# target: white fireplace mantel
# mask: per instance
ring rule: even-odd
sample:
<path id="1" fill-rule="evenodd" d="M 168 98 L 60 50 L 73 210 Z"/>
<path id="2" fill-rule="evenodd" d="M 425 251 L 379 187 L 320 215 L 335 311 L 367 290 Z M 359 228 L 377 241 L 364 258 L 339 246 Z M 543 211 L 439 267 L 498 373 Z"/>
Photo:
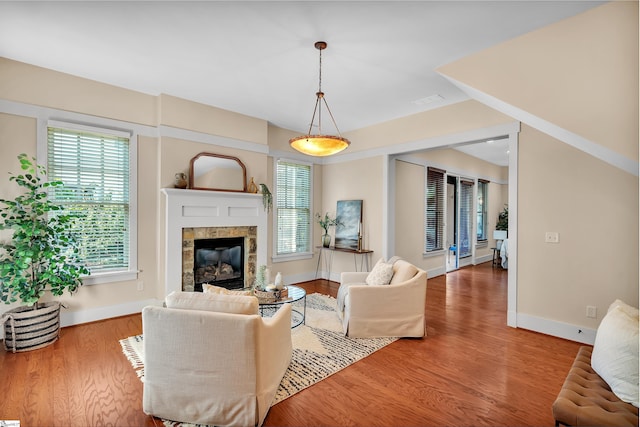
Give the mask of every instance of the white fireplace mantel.
<path id="1" fill-rule="evenodd" d="M 183 239 L 182 232 L 183 228 L 196 227 L 222 227 L 257 226 L 257 265 L 266 265 L 268 244 L 267 214 L 263 206 L 261 194 L 199 190 L 189 190 L 165 188 L 161 190 L 165 196 L 165 290 L 167 295 L 173 291 L 182 291 L 182 245 Z"/>

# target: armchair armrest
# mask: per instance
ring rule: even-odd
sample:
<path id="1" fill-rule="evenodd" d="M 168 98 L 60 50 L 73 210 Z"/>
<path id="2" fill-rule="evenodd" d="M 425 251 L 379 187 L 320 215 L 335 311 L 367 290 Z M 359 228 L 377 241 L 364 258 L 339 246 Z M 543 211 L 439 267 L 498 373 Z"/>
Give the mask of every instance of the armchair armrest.
<path id="1" fill-rule="evenodd" d="M 292 308 L 291 304 L 282 304 L 278 310 L 272 317 L 258 319 L 262 323 L 258 329 L 256 361 L 257 365 L 256 376 L 256 396 L 259 414 L 263 414 L 261 419 L 257 420 L 257 425 L 261 425 L 274 398 L 280 383 L 290 363 L 292 355 L 291 322 L 291 314 Z"/>

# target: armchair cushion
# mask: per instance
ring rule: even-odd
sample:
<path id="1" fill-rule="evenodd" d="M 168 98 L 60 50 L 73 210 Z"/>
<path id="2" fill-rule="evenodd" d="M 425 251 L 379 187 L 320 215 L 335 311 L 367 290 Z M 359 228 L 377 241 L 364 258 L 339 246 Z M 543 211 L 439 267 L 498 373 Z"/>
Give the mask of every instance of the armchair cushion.
<path id="1" fill-rule="evenodd" d="M 191 292 L 175 291 L 166 296 L 166 308 L 171 308 L 217 312 L 237 314 L 258 314 L 259 305 L 256 296 L 250 296 L 217 294 L 198 292 Z"/>
<path id="2" fill-rule="evenodd" d="M 386 263 L 383 259 L 380 259 L 375 265 L 371 272 L 368 275 L 365 281 L 367 285 L 388 285 L 390 282 L 394 273 L 393 268 L 393 264 Z"/>
<path id="3" fill-rule="evenodd" d="M 405 282 L 409 280 L 415 276 L 418 272 L 418 268 L 412 264 L 406 261 L 402 260 L 398 260 L 393 263 L 393 275 L 391 279 L 390 284 L 397 284 Z"/>

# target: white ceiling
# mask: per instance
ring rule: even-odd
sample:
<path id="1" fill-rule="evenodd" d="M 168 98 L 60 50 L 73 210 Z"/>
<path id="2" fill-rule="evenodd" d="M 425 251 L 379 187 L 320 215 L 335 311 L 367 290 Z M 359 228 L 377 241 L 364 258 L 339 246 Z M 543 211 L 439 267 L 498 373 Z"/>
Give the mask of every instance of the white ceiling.
<path id="1" fill-rule="evenodd" d="M 324 40 L 329 46 L 323 53 L 323 90 L 341 133 L 467 99 L 466 95 L 434 71 L 438 67 L 504 41 L 579 13 L 602 3 L 593 1 L 477 1 L 332 1 L 232 1 L 178 1 L 110 2 L 82 1 L 62 2 L 0 1 L 0 56 L 154 95 L 164 93 L 263 119 L 278 126 L 306 133 L 312 115 L 318 83 L 318 51 L 314 47 L 315 41 Z M 442 100 L 429 103 L 415 102 L 434 95 L 442 96 Z M 327 117 L 322 116 L 325 132 L 334 132 Z"/>

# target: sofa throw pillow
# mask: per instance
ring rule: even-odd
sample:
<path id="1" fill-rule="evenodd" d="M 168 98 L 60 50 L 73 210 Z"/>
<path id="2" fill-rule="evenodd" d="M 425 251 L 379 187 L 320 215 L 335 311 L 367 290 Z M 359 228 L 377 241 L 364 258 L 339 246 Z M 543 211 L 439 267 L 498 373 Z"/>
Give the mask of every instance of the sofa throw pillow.
<path id="1" fill-rule="evenodd" d="M 634 307 L 614 303 L 601 322 L 597 330 L 592 355 L 591 363 L 594 370 L 609 386 L 615 395 L 621 400 L 632 404 L 638 408 L 639 402 L 639 320 L 637 308 L 634 315 Z"/>
<path id="2" fill-rule="evenodd" d="M 393 265 L 385 262 L 381 258 L 376 264 L 365 280 L 367 285 L 388 285 L 390 282 L 393 275 Z"/>
<path id="3" fill-rule="evenodd" d="M 221 287 L 204 283 L 203 282 L 202 287 L 204 293 L 221 294 L 231 295 L 235 295 L 254 296 L 253 292 L 250 290 L 231 290 Z"/>
<path id="4" fill-rule="evenodd" d="M 167 308 L 172 308 L 194 310 L 217 312 L 236 314 L 245 314 L 249 315 L 258 314 L 259 307 L 258 300 L 255 296 L 232 295 L 197 292 L 189 292 L 175 291 L 166 296 L 165 301 Z"/>

